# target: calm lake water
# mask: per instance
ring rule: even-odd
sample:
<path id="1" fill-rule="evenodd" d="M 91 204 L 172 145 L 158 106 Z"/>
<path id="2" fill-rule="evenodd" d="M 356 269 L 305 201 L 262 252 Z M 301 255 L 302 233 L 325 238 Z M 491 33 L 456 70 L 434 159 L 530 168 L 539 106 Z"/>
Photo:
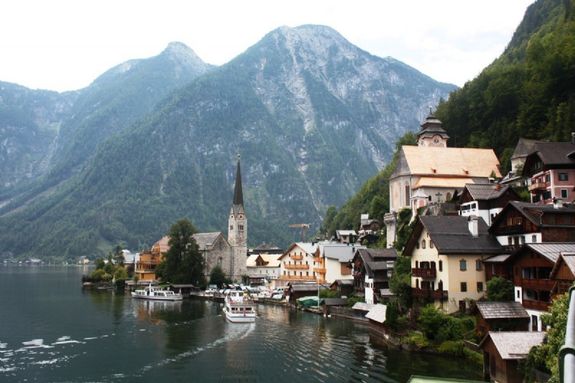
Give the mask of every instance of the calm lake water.
<path id="1" fill-rule="evenodd" d="M 388 350 L 371 344 L 369 330 L 365 326 L 274 306 L 258 306 L 259 318 L 253 324 L 229 324 L 222 315 L 220 304 L 190 299 L 180 303 L 136 301 L 125 295 L 108 292 L 82 291 L 80 277 L 87 271 L 77 267 L 43 266 L 0 266 L 0 382 L 243 382 L 404 382 L 413 374 L 478 379 L 482 376 L 479 367 L 458 359 Z"/>

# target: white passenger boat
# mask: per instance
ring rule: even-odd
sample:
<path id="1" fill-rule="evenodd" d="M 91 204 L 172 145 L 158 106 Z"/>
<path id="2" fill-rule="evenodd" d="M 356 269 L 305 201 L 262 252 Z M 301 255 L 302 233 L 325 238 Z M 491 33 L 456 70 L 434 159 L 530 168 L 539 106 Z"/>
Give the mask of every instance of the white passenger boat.
<path id="1" fill-rule="evenodd" d="M 246 294 L 242 291 L 236 290 L 232 290 L 225 296 L 225 305 L 223 310 L 227 319 L 231 322 L 236 323 L 245 323 L 254 322 L 257 315 L 256 309 L 256 305 L 249 295 Z"/>
<path id="2" fill-rule="evenodd" d="M 131 293 L 131 297 L 139 299 L 155 300 L 162 301 L 178 301 L 183 299 L 182 294 L 169 290 L 149 285 L 143 289 L 138 289 L 132 292 Z"/>

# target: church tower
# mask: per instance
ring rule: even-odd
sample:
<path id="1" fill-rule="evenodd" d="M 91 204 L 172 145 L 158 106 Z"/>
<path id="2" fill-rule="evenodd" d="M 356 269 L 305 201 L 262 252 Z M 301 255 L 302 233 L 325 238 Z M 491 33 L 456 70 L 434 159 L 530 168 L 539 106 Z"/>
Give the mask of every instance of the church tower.
<path id="1" fill-rule="evenodd" d="M 228 230 L 228 241 L 231 247 L 230 268 L 229 266 L 230 273 L 229 277 L 233 280 L 240 281 L 242 276 L 246 274 L 247 270 L 246 264 L 247 258 L 247 219 L 244 208 L 243 201 L 243 195 L 241 175 L 240 164 L 240 156 L 238 155 L 236 175 L 234 191 L 233 202 L 229 215 Z"/>
<path id="2" fill-rule="evenodd" d="M 426 120 L 421 126 L 421 130 L 417 134 L 418 141 L 418 146 L 443 147 L 447 147 L 447 141 L 449 137 L 446 132 L 442 127 L 441 121 L 431 114 L 431 110 L 429 115 Z"/>

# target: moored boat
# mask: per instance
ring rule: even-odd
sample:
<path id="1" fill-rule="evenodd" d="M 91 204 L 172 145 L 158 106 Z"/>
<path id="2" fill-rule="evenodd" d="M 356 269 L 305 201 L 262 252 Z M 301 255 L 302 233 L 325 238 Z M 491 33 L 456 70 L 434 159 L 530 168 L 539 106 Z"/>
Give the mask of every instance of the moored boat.
<path id="1" fill-rule="evenodd" d="M 223 310 L 227 319 L 228 320 L 233 323 L 245 323 L 254 322 L 257 315 L 255 302 L 251 298 L 250 296 L 239 290 L 232 290 L 225 296 L 225 305 Z"/>
<path id="2" fill-rule="evenodd" d="M 133 298 L 140 299 L 154 300 L 163 301 L 178 301 L 183 299 L 182 294 L 169 290 L 149 285 L 143 289 L 138 289 L 130 293 Z"/>

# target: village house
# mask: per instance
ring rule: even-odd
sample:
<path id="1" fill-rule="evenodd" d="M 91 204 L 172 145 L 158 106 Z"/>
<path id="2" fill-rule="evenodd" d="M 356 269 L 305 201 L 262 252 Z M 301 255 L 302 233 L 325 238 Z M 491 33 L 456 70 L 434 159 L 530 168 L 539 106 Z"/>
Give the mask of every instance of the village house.
<path id="1" fill-rule="evenodd" d="M 511 169 L 508 174 L 503 177 L 500 181 L 501 184 L 509 185 L 519 187 L 527 186 L 527 178 L 523 174 L 523 168 L 528 155 L 533 152 L 535 144 L 541 141 L 523 138 L 519 138 L 513 153 L 510 159 Z"/>
<path id="2" fill-rule="evenodd" d="M 389 283 L 394 267 L 398 255 L 396 250 L 392 248 L 385 249 L 361 248 L 356 250 L 352 260 L 354 284 L 356 295 L 364 296 L 366 304 L 373 304 L 381 301 L 390 296 Z"/>
<path id="3" fill-rule="evenodd" d="M 336 239 L 339 243 L 346 244 L 350 244 L 355 242 L 358 236 L 355 230 L 336 230 Z"/>
<path id="4" fill-rule="evenodd" d="M 283 255 L 281 254 L 255 253 L 249 256 L 247 260 L 247 271 L 250 285 L 267 285 L 270 287 L 275 287 L 275 282 L 280 276 L 280 266 L 281 262 L 279 258 Z"/>
<path id="5" fill-rule="evenodd" d="M 522 383 L 524 380 L 524 375 L 520 368 L 519 363 L 527 358 L 528 353 L 533 346 L 539 345 L 543 342 L 545 334 L 541 333 L 515 331 L 513 332 L 489 332 L 479 345 L 483 352 L 484 359 L 483 368 L 485 378 L 495 382 L 508 383 Z"/>
<path id="6" fill-rule="evenodd" d="M 530 316 L 522 305 L 518 302 L 505 302 L 483 301 L 476 301 L 476 307 L 477 311 L 476 332 L 481 339 L 490 331 L 529 331 Z"/>
<path id="7" fill-rule="evenodd" d="M 357 245 L 351 245 L 333 242 L 319 242 L 316 251 L 316 258 L 322 258 L 322 263 L 325 267 L 325 274 L 322 283 L 324 282 L 330 284 L 339 279 L 348 279 L 353 280 L 352 269 L 351 263 L 356 249 L 365 248 L 365 246 Z"/>
<path id="8" fill-rule="evenodd" d="M 561 252 L 551 272 L 550 278 L 556 282 L 553 292 L 555 294 L 562 294 L 568 292 L 570 287 L 573 285 L 573 281 L 575 281 L 575 253 Z"/>
<path id="9" fill-rule="evenodd" d="M 363 244 L 368 244 L 376 242 L 379 239 L 381 227 L 381 223 L 376 219 L 370 219 L 369 214 L 361 214 L 360 219 L 360 224 L 359 229 L 357 232 L 358 237 L 356 242 Z"/>
<path id="10" fill-rule="evenodd" d="M 467 217 L 470 216 L 477 216 L 483 219 L 488 226 L 492 225 L 492 220 L 503 208 L 508 202 L 520 199 L 516 192 L 508 185 L 502 185 L 495 183 L 487 183 L 483 184 L 466 184 L 459 199 L 460 202 L 459 215 Z"/>
<path id="11" fill-rule="evenodd" d="M 325 265 L 323 259 L 316 255 L 317 245 L 314 243 L 298 242 L 290 245 L 286 251 L 279 257 L 280 265 L 280 274 L 276 284 L 279 286 L 286 286 L 290 283 L 309 282 L 324 283 L 325 279 Z"/>
<path id="12" fill-rule="evenodd" d="M 412 233 L 405 246 L 404 255 L 411 257 L 412 271 L 411 283 L 413 296 L 421 300 L 433 302 L 435 306 L 449 313 L 464 311 L 470 307 L 470 301 L 477 301 L 484 296 L 486 288 L 485 274 L 482 260 L 488 257 L 503 253 L 503 249 L 492 235 L 488 233 L 487 226 L 483 220 L 476 217 L 446 216 L 419 216 Z"/>
<path id="13" fill-rule="evenodd" d="M 431 203 L 439 203 L 451 200 L 455 192 L 461 193 L 466 184 L 479 183 L 484 184 L 501 177 L 498 159 L 492 149 L 465 148 L 447 147 L 447 135 L 441 126 L 441 122 L 434 117 L 430 115 L 422 125 L 418 135 L 418 146 L 402 146 L 398 154 L 397 164 L 389 180 L 389 213 L 385 215 L 384 220 L 387 230 L 387 242 L 390 247 L 395 242 L 396 216 L 401 209 L 410 209 L 414 211 Z"/>
<path id="14" fill-rule="evenodd" d="M 513 275 L 514 293 L 515 301 L 521 303 L 526 310 L 530 317 L 530 325 L 529 327 L 531 331 L 544 331 L 544 326 L 541 320 L 541 315 L 546 313 L 551 303 L 555 288 L 557 284 L 557 280 L 552 279 L 551 273 L 562 253 L 575 253 L 575 242 L 570 243 L 533 243 L 524 245 L 521 249 L 512 254 L 508 261 L 513 271 Z M 562 280 L 564 283 L 569 281 Z"/>
<path id="15" fill-rule="evenodd" d="M 572 142 L 538 142 L 534 144 L 533 152 L 529 154 L 526 158 L 523 171 L 523 175 L 528 177 L 528 188 L 531 194 L 531 201 L 535 203 L 546 204 L 552 204 L 559 200 L 565 202 L 571 202 L 575 201 L 575 144 Z"/>
<path id="16" fill-rule="evenodd" d="M 575 207 L 571 205 L 565 206 L 557 204 L 553 205 L 544 205 L 515 201 L 510 201 L 503 209 L 493 220 L 492 224 L 489 230 L 496 237 L 500 244 L 510 251 L 516 250 L 523 244 L 547 242 L 571 242 L 575 241 Z"/>

